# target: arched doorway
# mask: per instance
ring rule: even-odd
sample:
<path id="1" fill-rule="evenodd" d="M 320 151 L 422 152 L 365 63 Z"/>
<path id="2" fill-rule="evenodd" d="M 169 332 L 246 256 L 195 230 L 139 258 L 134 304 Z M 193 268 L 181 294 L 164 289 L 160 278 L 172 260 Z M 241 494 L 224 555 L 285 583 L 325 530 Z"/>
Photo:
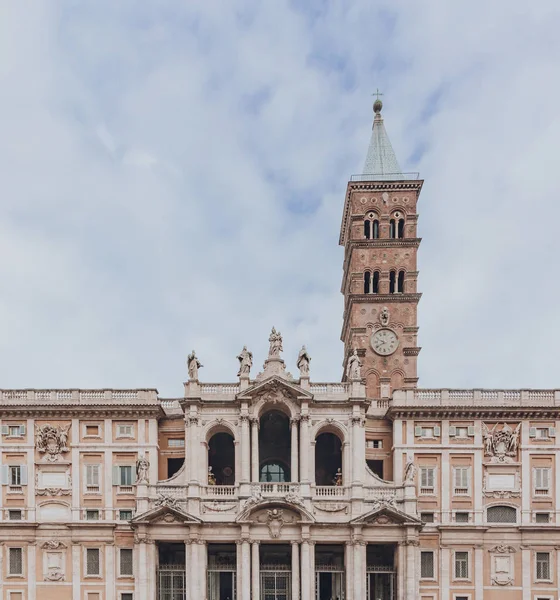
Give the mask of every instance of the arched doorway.
<path id="1" fill-rule="evenodd" d="M 291 478 L 291 435 L 289 418 L 279 410 L 269 410 L 260 419 L 259 444 L 259 482 L 289 482 Z"/>
<path id="2" fill-rule="evenodd" d="M 338 436 L 330 432 L 325 432 L 318 435 L 316 439 L 315 450 L 315 481 L 317 485 L 325 486 L 334 485 L 342 485 L 342 443 Z"/>
<path id="3" fill-rule="evenodd" d="M 234 439 L 232 435 L 226 432 L 218 432 L 213 435 L 210 440 L 208 446 L 208 466 L 212 469 L 209 472 L 209 479 L 208 483 L 219 485 L 235 485 L 235 450 Z M 210 472 L 213 476 L 215 480 L 214 482 L 210 476 Z"/>

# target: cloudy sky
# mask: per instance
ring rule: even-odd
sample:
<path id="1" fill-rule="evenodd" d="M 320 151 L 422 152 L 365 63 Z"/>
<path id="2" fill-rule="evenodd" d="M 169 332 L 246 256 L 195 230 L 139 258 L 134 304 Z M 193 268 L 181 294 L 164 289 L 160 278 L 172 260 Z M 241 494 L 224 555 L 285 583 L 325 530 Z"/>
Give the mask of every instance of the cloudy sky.
<path id="1" fill-rule="evenodd" d="M 420 202 L 420 363 L 421 387 L 560 387 L 557 363 L 560 328 L 558 261 L 560 122 L 560 9 L 557 1 L 341 0 L 281 1 L 80 0 L 55 2 L 7 1 L 0 4 L 0 359 L 1 387 L 157 387 L 162 395 L 180 396 L 186 375 L 185 356 L 194 347 L 204 363 L 203 381 L 235 380 L 238 350 L 247 343 L 259 368 L 266 354 L 272 324 L 284 334 L 284 356 L 292 372 L 300 344 L 309 346 L 314 380 L 340 380 L 343 347 L 339 339 L 342 320 L 340 220 L 348 176 L 361 172 L 371 129 L 371 94 L 378 86 L 383 92 L 385 124 L 402 167 L 426 179 Z"/>

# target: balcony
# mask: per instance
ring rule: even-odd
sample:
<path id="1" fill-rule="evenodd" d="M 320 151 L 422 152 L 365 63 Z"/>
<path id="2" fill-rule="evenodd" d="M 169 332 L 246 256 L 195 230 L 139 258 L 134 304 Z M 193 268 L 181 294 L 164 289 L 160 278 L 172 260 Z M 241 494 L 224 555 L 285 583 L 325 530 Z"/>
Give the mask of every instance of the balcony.
<path id="1" fill-rule="evenodd" d="M 315 486 L 313 495 L 318 498 L 346 498 L 348 493 L 348 486 Z"/>
<path id="2" fill-rule="evenodd" d="M 207 486 L 200 486 L 201 492 L 201 496 L 208 498 L 213 498 L 215 499 L 237 497 L 238 493 L 238 487 L 235 485 L 209 485 Z"/>

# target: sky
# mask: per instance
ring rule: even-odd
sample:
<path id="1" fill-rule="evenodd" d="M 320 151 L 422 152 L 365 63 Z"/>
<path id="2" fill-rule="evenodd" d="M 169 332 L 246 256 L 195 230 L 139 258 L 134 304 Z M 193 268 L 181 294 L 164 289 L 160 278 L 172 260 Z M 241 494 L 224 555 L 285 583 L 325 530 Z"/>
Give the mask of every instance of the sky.
<path id="1" fill-rule="evenodd" d="M 419 171 L 425 182 L 419 204 L 419 292 L 420 387 L 560 387 L 557 363 L 560 317 L 559 243 L 555 225 L 560 219 L 558 184 L 560 133 L 560 7 L 556 0 L 522 1 L 374 0 L 236 1 L 192 0 L 83 0 L 52 2 L 21 0 L 0 3 L 0 388 L 156 387 L 162 396 L 181 396 L 188 353 L 194 348 L 203 364 L 202 382 L 235 381 L 238 365 L 236 357 L 244 344 L 254 353 L 255 374 L 265 360 L 273 324 L 284 336 L 284 358 L 292 374 L 301 344 L 310 350 L 312 381 L 339 381 L 342 374 L 342 251 L 337 239 L 348 177 L 361 172 L 371 131 L 373 91 L 383 91 L 385 125 L 403 171 Z"/>

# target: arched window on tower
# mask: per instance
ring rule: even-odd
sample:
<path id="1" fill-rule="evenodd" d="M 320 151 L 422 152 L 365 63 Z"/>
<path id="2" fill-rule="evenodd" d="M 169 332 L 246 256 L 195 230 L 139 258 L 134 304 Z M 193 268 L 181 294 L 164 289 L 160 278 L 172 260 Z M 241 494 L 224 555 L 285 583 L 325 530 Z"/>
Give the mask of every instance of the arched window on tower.
<path id="1" fill-rule="evenodd" d="M 371 273 L 367 270 L 364 274 L 364 294 L 366 294 L 370 293 L 371 287 Z"/>
<path id="2" fill-rule="evenodd" d="M 389 283 L 389 293 L 393 295 L 396 291 L 396 274 L 395 270 L 390 272 Z"/>
<path id="3" fill-rule="evenodd" d="M 404 291 L 405 271 L 400 271 L 398 274 L 397 288 L 397 292 L 400 293 L 404 293 Z"/>
<path id="4" fill-rule="evenodd" d="M 390 239 L 404 239 L 405 224 L 405 220 L 404 215 L 401 211 L 397 211 L 391 216 L 390 223 Z"/>
<path id="5" fill-rule="evenodd" d="M 367 239 L 379 239 L 379 222 L 378 217 L 375 212 L 371 212 L 366 215 L 364 222 L 364 237 Z"/>
<path id="6" fill-rule="evenodd" d="M 372 293 L 376 294 L 379 293 L 379 283 L 380 275 L 379 271 L 375 271 L 372 276 L 371 289 Z"/>

